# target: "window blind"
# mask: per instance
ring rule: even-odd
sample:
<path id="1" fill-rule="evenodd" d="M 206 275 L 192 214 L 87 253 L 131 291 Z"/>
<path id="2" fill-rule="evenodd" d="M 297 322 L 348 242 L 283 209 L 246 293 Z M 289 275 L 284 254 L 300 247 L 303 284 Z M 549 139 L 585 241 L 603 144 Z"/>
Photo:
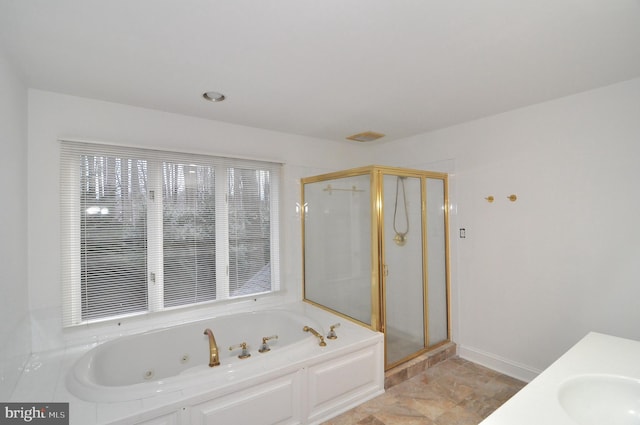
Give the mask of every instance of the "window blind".
<path id="1" fill-rule="evenodd" d="M 142 314 L 272 291 L 279 288 L 278 187 L 280 165 L 274 163 L 97 144 L 63 141 L 61 145 L 61 247 L 64 325 L 68 326 L 136 314 Z"/>

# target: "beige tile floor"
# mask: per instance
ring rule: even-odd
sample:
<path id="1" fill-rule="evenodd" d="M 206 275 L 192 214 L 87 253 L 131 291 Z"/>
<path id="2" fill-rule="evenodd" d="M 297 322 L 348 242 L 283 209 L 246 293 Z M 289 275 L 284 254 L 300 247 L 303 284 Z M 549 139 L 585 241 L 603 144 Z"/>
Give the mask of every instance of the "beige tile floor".
<path id="1" fill-rule="evenodd" d="M 413 425 L 476 425 L 523 387 L 525 383 L 457 357 L 452 357 L 401 383 L 387 389 L 386 393 L 367 402 L 323 424 L 328 425 L 396 425 L 400 424 Z"/>

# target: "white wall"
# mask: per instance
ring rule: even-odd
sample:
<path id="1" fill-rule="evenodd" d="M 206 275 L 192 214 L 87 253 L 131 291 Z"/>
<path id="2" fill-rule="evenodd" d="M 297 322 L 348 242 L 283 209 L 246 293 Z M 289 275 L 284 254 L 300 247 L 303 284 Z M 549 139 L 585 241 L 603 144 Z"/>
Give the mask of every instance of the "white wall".
<path id="1" fill-rule="evenodd" d="M 589 331 L 597 331 L 640 340 L 640 189 L 640 78 L 627 82 L 540 104 L 377 147 L 374 155 L 405 166 L 435 168 L 441 165 L 451 173 L 453 209 L 452 229 L 454 337 L 459 344 L 461 355 L 522 378 L 531 379 Z M 458 230 L 466 227 L 466 239 L 458 239 Z M 515 193 L 519 198 L 513 204 L 506 197 Z M 493 204 L 484 200 L 490 194 L 497 198 Z"/>
<path id="2" fill-rule="evenodd" d="M 0 50 L 0 180 L 2 184 L 2 198 L 0 211 L 0 286 L 2 293 L 0 300 L 0 400 L 8 400 L 18 379 L 21 369 L 31 350 L 28 307 L 27 276 L 27 181 L 27 90 L 17 73 L 8 62 L 4 52 Z"/>
<path id="3" fill-rule="evenodd" d="M 63 332 L 61 325 L 61 293 L 59 257 L 60 242 L 58 201 L 59 151 L 58 139 L 76 139 L 100 141 L 128 145 L 278 161 L 285 163 L 282 211 L 283 218 L 281 266 L 283 287 L 282 300 L 301 300 L 301 234 L 300 223 L 296 214 L 296 204 L 300 199 L 299 178 L 363 164 L 366 153 L 361 146 L 318 140 L 122 105 L 29 89 L 29 182 L 28 195 L 29 217 L 29 299 L 33 325 L 33 350 L 38 351 L 57 348 L 79 341 L 88 335 L 102 335 L 112 332 L 126 332 L 127 323 L 114 329 L 115 325 Z M 134 321 L 130 326 L 153 326 L 156 322 L 146 324 Z M 219 311 L 238 307 L 225 305 L 211 310 Z"/>

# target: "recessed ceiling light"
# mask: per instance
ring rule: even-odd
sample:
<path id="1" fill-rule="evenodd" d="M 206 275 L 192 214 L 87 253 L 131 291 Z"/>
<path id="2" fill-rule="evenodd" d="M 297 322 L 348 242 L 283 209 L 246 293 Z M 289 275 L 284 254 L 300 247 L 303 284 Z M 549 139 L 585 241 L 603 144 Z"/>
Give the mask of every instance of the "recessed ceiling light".
<path id="1" fill-rule="evenodd" d="M 213 102 L 220 102 L 224 100 L 225 100 L 225 96 L 221 93 L 213 91 L 209 91 L 204 93 L 203 93 L 202 97 L 207 100 Z"/>

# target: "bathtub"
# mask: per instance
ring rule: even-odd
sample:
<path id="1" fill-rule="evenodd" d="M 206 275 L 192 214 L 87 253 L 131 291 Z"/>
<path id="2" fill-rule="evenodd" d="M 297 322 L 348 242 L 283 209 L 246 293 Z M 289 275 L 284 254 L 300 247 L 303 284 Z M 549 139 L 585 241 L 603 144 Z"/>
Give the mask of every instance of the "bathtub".
<path id="1" fill-rule="evenodd" d="M 383 339 L 381 335 L 305 303 L 297 303 L 293 306 L 230 315 L 118 338 L 101 344 L 83 354 L 74 362 L 66 373 L 66 389 L 85 406 L 110 406 L 119 414 L 107 420 L 98 419 L 95 423 L 160 424 L 248 423 L 257 424 L 288 423 L 319 423 L 384 392 Z M 209 367 L 209 341 L 204 329 L 211 329 L 217 342 L 220 366 Z M 335 341 L 324 338 L 327 346 L 320 346 L 320 338 L 302 330 L 307 325 L 326 337 L 330 325 L 340 323 Z M 242 343 L 246 343 L 246 358 L 240 358 Z M 265 336 L 269 350 L 260 350 Z M 129 412 L 128 405 L 139 406 Z"/>
<path id="2" fill-rule="evenodd" d="M 119 338 L 102 344 L 86 353 L 74 366 L 68 375 L 67 386 L 71 393 L 83 400 L 102 402 L 124 401 L 152 397 L 159 394 L 203 383 L 223 384 L 219 381 L 232 380 L 243 373 L 255 373 L 264 366 L 266 356 L 277 356 L 287 351 L 292 352 L 306 345 L 317 345 L 317 338 L 310 333 L 302 331 L 304 326 L 322 329 L 317 322 L 302 315 L 284 310 L 268 310 L 259 312 L 236 314 Z M 219 350 L 220 366 L 209 367 L 209 340 L 203 331 L 208 328 L 213 331 Z M 246 342 L 250 357 L 242 359 L 238 357 L 242 352 L 241 348 L 228 349 Z M 264 337 L 272 337 L 266 342 L 270 350 L 262 353 L 258 351 Z"/>

